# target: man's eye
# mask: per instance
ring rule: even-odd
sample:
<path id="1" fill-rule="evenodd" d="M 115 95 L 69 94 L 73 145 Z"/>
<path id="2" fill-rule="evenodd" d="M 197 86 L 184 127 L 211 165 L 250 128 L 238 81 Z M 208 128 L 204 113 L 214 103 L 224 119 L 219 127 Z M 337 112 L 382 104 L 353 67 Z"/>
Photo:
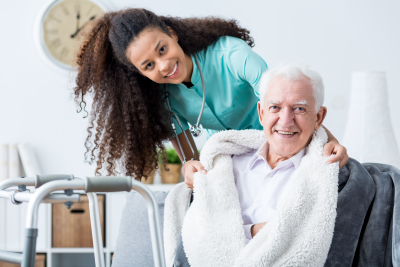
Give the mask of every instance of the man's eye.
<path id="1" fill-rule="evenodd" d="M 164 53 L 165 49 L 166 51 L 166 46 L 162 46 L 164 47 L 161 47 L 160 52 L 160 54 Z"/>
<path id="2" fill-rule="evenodd" d="M 150 63 L 146 65 L 146 69 L 150 69 L 154 64 L 155 63 Z"/>
<path id="3" fill-rule="evenodd" d="M 302 107 L 299 107 L 295 108 L 295 111 L 303 112 L 306 110 Z"/>
<path id="4" fill-rule="evenodd" d="M 272 112 L 278 112 L 279 108 L 278 106 L 270 106 L 269 110 Z"/>

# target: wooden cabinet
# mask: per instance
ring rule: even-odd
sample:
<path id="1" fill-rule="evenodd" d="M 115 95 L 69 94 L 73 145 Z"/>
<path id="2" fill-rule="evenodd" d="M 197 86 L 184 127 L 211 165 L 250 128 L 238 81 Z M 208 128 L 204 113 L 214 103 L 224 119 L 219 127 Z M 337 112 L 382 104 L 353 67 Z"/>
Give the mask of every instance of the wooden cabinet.
<path id="1" fill-rule="evenodd" d="M 37 254 L 36 257 L 35 263 L 35 267 L 45 267 L 46 265 L 46 254 Z M 6 263 L 0 262 L 0 267 L 18 267 L 21 266 L 16 264 Z"/>
<path id="2" fill-rule="evenodd" d="M 76 247 L 80 247 L 84 248 L 93 247 L 90 216 L 88 197 L 85 195 L 81 195 L 81 199 L 80 203 L 76 203 L 68 210 L 64 204 L 52 204 L 52 247 L 57 248 Z M 98 195 L 100 218 L 102 231 L 103 243 L 105 246 L 104 237 L 104 195 Z"/>

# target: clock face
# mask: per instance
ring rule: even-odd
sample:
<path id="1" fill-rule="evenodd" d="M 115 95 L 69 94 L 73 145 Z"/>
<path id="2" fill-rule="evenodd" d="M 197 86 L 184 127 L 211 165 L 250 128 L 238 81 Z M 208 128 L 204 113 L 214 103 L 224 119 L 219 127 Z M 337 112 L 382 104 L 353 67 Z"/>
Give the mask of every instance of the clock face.
<path id="1" fill-rule="evenodd" d="M 80 46 L 82 42 L 82 33 L 89 30 L 93 21 L 103 15 L 104 11 L 100 6 L 89 0 L 66 0 L 62 1 L 58 1 L 51 5 L 45 14 L 42 24 L 42 28 L 43 44 L 48 56 L 54 61 L 60 65 L 67 67 L 76 65 L 76 57 Z"/>

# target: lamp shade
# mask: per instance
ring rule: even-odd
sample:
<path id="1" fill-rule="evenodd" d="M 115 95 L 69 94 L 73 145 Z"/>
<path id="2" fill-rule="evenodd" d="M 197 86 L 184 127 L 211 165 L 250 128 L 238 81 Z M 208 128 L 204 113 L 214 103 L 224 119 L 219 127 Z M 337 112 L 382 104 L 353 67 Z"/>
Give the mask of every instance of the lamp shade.
<path id="1" fill-rule="evenodd" d="M 391 121 L 388 100 L 386 76 L 385 72 L 353 72 L 352 77 L 350 103 L 347 123 L 343 141 L 343 144 L 347 149 L 349 156 L 356 159 L 361 162 L 372 162 L 388 164 L 400 168 L 400 156 Z"/>

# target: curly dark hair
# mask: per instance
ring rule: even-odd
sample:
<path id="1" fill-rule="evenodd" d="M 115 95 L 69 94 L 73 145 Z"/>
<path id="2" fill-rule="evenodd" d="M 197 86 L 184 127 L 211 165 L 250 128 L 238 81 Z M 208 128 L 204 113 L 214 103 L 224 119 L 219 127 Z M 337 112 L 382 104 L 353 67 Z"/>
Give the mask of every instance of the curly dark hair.
<path id="1" fill-rule="evenodd" d="M 148 175 L 153 169 L 157 167 L 158 159 L 164 147 L 163 141 L 174 137 L 170 124 L 169 113 L 166 109 L 164 91 L 160 89 L 160 85 L 139 74 L 137 70 L 127 58 L 125 53 L 127 48 L 144 29 L 155 28 L 171 36 L 168 26 L 176 33 L 179 39 L 178 43 L 186 54 L 190 54 L 203 50 L 222 36 L 231 36 L 239 38 L 247 42 L 249 46 L 254 47 L 253 39 L 249 35 L 249 31 L 239 26 L 237 21 L 212 17 L 200 18 L 184 18 L 158 16 L 148 10 L 132 8 L 114 12 L 109 12 L 96 21 L 81 47 L 77 57 L 78 71 L 74 93 L 76 104 L 89 92 L 93 97 L 93 101 L 87 138 L 85 142 L 86 151 L 85 160 L 92 163 L 97 161 L 96 175 L 101 175 L 102 169 L 106 169 L 108 175 L 115 175 L 121 173 L 127 176 L 133 176 L 138 180 Z"/>

